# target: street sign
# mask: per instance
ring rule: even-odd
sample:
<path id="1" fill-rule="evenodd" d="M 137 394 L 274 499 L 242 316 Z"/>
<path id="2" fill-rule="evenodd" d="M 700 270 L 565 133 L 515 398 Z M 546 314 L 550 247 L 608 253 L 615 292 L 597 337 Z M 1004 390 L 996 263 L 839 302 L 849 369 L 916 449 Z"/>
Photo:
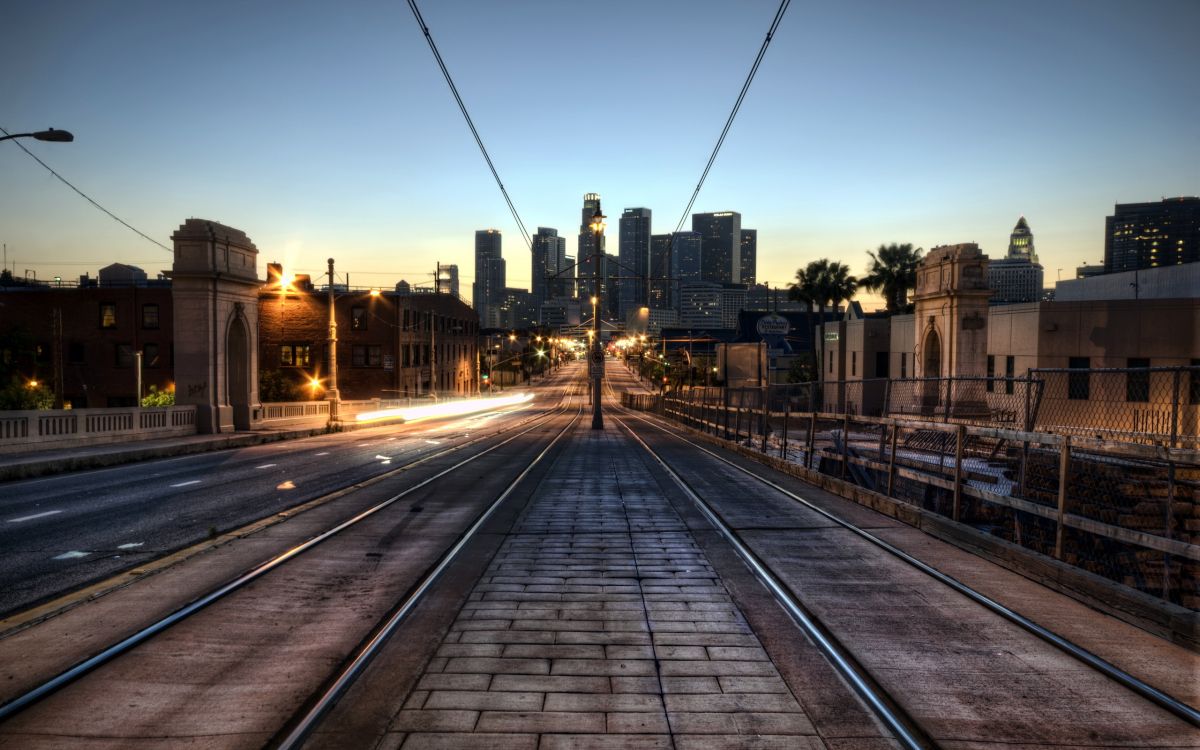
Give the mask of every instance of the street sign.
<path id="1" fill-rule="evenodd" d="M 596 349 L 591 352 L 590 357 L 593 364 L 598 365 L 602 365 L 604 361 L 604 354 L 602 350 Z"/>
<path id="2" fill-rule="evenodd" d="M 395 366 L 395 360 L 394 356 L 390 355 L 384 355 L 382 364 L 384 370 L 393 370 Z"/>
<path id="3" fill-rule="evenodd" d="M 790 329 L 790 324 L 788 320 L 782 316 L 775 314 L 770 314 L 760 317 L 756 324 L 757 332 L 761 335 L 786 335 Z"/>

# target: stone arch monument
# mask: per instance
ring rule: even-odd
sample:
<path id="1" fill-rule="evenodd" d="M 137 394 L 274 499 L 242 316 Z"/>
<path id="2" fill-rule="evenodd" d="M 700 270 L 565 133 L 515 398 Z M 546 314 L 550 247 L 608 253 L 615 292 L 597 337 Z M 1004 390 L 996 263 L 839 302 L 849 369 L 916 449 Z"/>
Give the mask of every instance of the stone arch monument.
<path id="1" fill-rule="evenodd" d="M 987 285 L 987 256 L 973 243 L 934 247 L 922 261 L 917 272 L 917 284 L 913 299 L 915 303 L 916 363 L 914 370 L 920 377 L 945 379 L 964 378 L 981 378 L 973 381 L 927 381 L 922 384 L 921 402 L 924 412 L 955 416 L 979 416 L 988 414 L 984 376 L 986 372 L 988 304 L 991 293 Z"/>
<path id="2" fill-rule="evenodd" d="M 261 283 L 257 276 L 257 248 L 242 231 L 203 219 L 189 219 L 173 234 L 174 260 L 171 273 L 174 311 L 174 361 L 177 403 L 197 406 L 197 428 L 200 433 L 217 433 L 251 429 L 260 420 L 261 410 L 258 394 L 258 291 Z"/>

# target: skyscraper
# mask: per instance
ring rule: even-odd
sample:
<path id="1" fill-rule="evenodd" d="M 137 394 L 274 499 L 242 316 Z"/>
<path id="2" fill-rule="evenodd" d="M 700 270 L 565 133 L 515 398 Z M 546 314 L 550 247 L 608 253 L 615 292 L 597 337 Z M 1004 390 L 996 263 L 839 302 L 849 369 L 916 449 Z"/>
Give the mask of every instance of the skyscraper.
<path id="1" fill-rule="evenodd" d="M 570 285 L 568 280 L 556 275 L 565 270 L 565 238 L 559 236 L 555 228 L 539 227 L 536 234 L 532 236 L 531 255 L 532 259 L 531 282 L 533 298 L 538 306 L 552 297 L 564 296 L 566 288 Z"/>
<path id="2" fill-rule="evenodd" d="M 742 229 L 740 247 L 740 283 L 752 287 L 757 283 L 756 272 L 756 259 L 757 229 Z"/>
<path id="3" fill-rule="evenodd" d="M 650 242 L 650 279 L 649 286 L 650 308 L 655 309 L 673 309 L 670 278 L 673 274 L 672 269 L 672 235 L 668 234 L 651 235 Z"/>
<path id="4" fill-rule="evenodd" d="M 646 208 L 626 208 L 621 216 L 619 226 L 618 274 L 621 278 L 616 282 L 619 297 L 618 314 L 620 320 L 625 321 L 629 313 L 649 304 L 647 297 L 650 266 L 651 210 Z"/>
<path id="5" fill-rule="evenodd" d="M 501 254 L 502 237 L 499 229 L 477 230 L 475 237 L 475 280 L 473 284 L 473 306 L 478 314 L 483 327 L 498 327 L 500 323 L 500 305 L 503 299 L 505 284 L 505 263 Z"/>
<path id="6" fill-rule="evenodd" d="M 991 261 L 987 268 L 988 287 L 994 291 L 988 303 L 994 305 L 1037 301 L 1041 299 L 1044 271 L 1037 259 L 1032 232 L 1025 217 L 1021 216 L 1011 234 L 1007 255 L 1004 259 Z"/>
<path id="7" fill-rule="evenodd" d="M 440 261 L 437 265 L 437 279 L 436 288 L 438 293 L 451 294 L 457 297 L 460 296 L 459 270 L 457 264 L 441 264 Z"/>
<path id="8" fill-rule="evenodd" d="M 701 258 L 701 276 L 703 280 L 719 283 L 741 283 L 740 252 L 742 238 L 741 229 L 741 215 L 736 212 L 721 212 L 692 214 L 692 230 L 701 234 L 702 241 Z"/>
<path id="9" fill-rule="evenodd" d="M 1104 265 L 1106 273 L 1110 273 L 1200 261 L 1200 197 L 1176 197 L 1155 203 L 1115 204 L 1114 215 L 1106 217 Z"/>
<path id="10" fill-rule="evenodd" d="M 598 262 L 602 266 L 600 270 L 603 279 L 603 247 L 597 252 L 595 245 L 595 236 L 591 227 L 594 215 L 600 208 L 600 195 L 592 193 L 584 194 L 584 200 L 581 212 L 581 223 L 578 237 L 576 274 L 578 282 L 578 293 L 581 298 L 590 298 L 595 292 L 594 275 L 596 271 L 594 264 Z"/>
<path id="11" fill-rule="evenodd" d="M 679 284 L 702 280 L 702 236 L 696 232 L 678 232 L 673 235 L 671 254 L 673 285 L 677 290 Z"/>

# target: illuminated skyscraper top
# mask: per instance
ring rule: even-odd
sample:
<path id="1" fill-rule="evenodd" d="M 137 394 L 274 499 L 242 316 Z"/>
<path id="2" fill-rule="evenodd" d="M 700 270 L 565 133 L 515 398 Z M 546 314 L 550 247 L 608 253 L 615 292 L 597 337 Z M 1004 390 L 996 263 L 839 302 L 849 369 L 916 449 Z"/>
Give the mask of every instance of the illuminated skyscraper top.
<path id="1" fill-rule="evenodd" d="M 1039 262 L 1034 247 L 1034 242 L 1031 230 L 1024 216 L 1021 216 L 1010 236 L 1010 244 L 1008 250 L 1007 258 L 1011 260 L 1025 259 L 1033 263 Z"/>

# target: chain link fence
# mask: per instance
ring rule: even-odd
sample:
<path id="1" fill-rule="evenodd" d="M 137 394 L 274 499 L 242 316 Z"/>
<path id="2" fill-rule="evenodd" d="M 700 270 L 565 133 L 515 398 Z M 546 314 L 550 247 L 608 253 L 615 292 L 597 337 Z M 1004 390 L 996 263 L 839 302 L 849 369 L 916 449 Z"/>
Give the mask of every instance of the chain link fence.
<path id="1" fill-rule="evenodd" d="M 659 396 L 627 399 L 628 406 L 655 411 L 700 431 L 880 493 L 1162 599 L 1198 611 L 1200 605 L 1200 451 L 1157 445 L 1099 439 L 1083 430 L 1054 433 L 1027 430 L 1026 424 L 1042 425 L 1039 406 L 1052 398 L 1054 383 L 1033 378 L 956 379 L 952 381 L 848 381 L 840 383 L 774 385 L 763 388 L 685 388 Z M 918 408 L 917 415 L 876 416 L 859 413 L 871 390 L 883 386 L 880 407 Z M 955 412 L 955 403 L 969 399 L 988 408 L 986 413 Z M 919 411 L 936 395 L 939 414 Z M 1187 445 L 1180 418 L 1174 441 Z M 998 418 L 1000 410 L 1015 410 L 1016 418 Z"/>

